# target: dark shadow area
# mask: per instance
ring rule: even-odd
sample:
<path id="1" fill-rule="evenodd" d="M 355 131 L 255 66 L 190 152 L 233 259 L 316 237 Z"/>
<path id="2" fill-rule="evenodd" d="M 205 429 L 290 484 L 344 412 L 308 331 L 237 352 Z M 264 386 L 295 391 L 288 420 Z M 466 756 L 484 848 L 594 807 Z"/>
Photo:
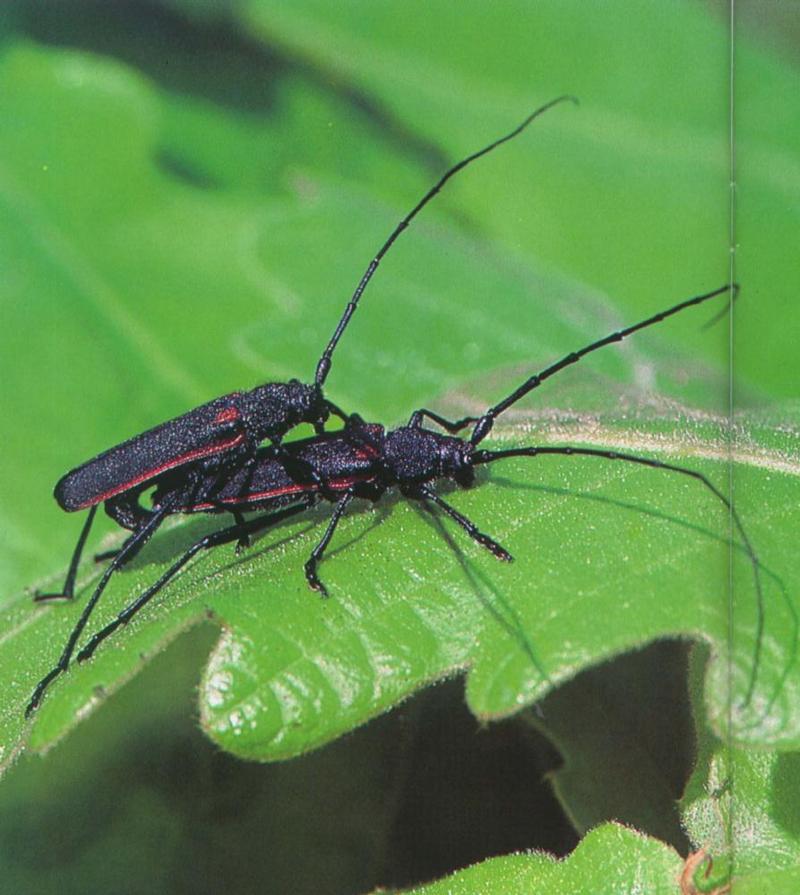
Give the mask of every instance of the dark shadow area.
<path id="1" fill-rule="evenodd" d="M 278 53 L 240 33 L 231 20 L 222 19 L 212 22 L 191 19 L 153 0 L 73 0 L 67 4 L 60 0 L 46 0 L 35 4 L 21 3 L 20 17 L 27 34 L 39 43 L 66 47 L 112 57 L 139 71 L 168 92 L 197 97 L 247 113 L 269 115 L 275 109 L 275 83 L 289 72 L 289 62 Z"/>
<path id="2" fill-rule="evenodd" d="M 403 887 L 430 880 L 488 857 L 535 847 L 563 857 L 578 843 L 578 837 L 555 797 L 546 776 L 560 764 L 558 753 L 545 738 L 512 719 L 481 728 L 464 703 L 462 681 L 450 681 L 416 696 L 413 701 L 414 727 L 405 762 L 405 784 L 397 799 L 397 809 L 387 841 L 387 855 L 379 884 Z"/>
<path id="3" fill-rule="evenodd" d="M 786 58 L 797 64 L 800 60 L 800 19 L 797 4 L 784 2 L 786 0 L 759 0 L 759 3 L 743 3 L 735 5 L 737 32 L 771 50 L 778 51 Z M 726 28 L 730 28 L 731 5 L 730 0 L 697 0 L 701 5 L 709 8 L 714 15 L 718 17 Z"/>
<path id="4" fill-rule="evenodd" d="M 438 146 L 413 131 L 369 95 L 326 70 L 318 69 L 311 60 L 295 58 L 244 33 L 233 18 L 220 12 L 214 17 L 191 17 L 152 0 L 71 0 L 42 0 L 36 3 L 16 2 L 13 15 L 27 35 L 40 43 L 76 49 L 113 57 L 135 69 L 170 93 L 198 98 L 247 114 L 266 117 L 275 116 L 278 82 L 291 77 L 307 80 L 314 88 L 338 98 L 344 106 L 363 117 L 385 139 L 399 147 L 432 173 L 447 168 L 447 158 Z M 184 160 L 165 153 L 160 160 L 171 173 L 199 187 L 214 187 L 202 172 L 197 172 Z"/>
<path id="5" fill-rule="evenodd" d="M 692 850 L 681 825 L 678 805 L 696 761 L 696 736 L 687 682 L 690 642 L 664 639 L 586 671 L 549 694 L 542 703 L 539 716 L 527 715 L 533 727 L 551 737 L 563 751 L 564 766 L 553 781 L 570 814 L 582 832 L 610 819 L 623 823 L 672 845 L 683 856 Z"/>

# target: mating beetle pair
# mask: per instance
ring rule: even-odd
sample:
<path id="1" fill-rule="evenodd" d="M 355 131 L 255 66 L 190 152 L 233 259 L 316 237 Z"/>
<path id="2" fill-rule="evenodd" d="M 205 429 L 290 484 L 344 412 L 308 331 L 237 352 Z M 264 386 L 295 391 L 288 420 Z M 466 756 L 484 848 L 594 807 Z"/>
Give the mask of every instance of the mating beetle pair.
<path id="1" fill-rule="evenodd" d="M 322 499 L 336 503 L 328 526 L 305 566 L 309 586 L 325 593 L 316 569 L 346 508 L 355 496 L 378 501 L 389 487 L 399 487 L 404 496 L 437 507 L 498 558 L 510 561 L 511 554 L 436 493 L 435 482 L 444 478 L 466 488 L 473 483 L 475 467 L 507 457 L 570 454 L 601 457 L 675 472 L 698 480 L 729 508 L 754 568 L 760 613 L 761 593 L 757 560 L 743 527 L 726 497 L 702 473 L 630 454 L 594 449 L 532 446 L 498 451 L 479 449 L 498 416 L 547 379 L 588 354 L 681 311 L 730 291 L 727 286 L 685 301 L 570 354 L 530 378 L 480 417 L 450 421 L 427 409 L 416 410 L 407 425 L 386 433 L 382 425 L 365 423 L 357 415 L 349 415 L 325 398 L 322 391 L 335 349 L 381 259 L 405 227 L 458 170 L 520 133 L 534 118 L 569 97 L 560 97 L 535 111 L 513 131 L 453 166 L 399 223 L 366 270 L 319 361 L 313 384 L 273 383 L 219 398 L 107 451 L 65 475 L 56 487 L 56 498 L 64 510 L 90 509 L 77 543 L 61 594 L 42 594 L 36 599 L 73 598 L 77 569 L 98 505 L 132 534 L 114 554 L 78 620 L 55 667 L 38 683 L 27 708 L 28 715 L 37 707 L 50 683 L 67 669 L 88 619 L 113 574 L 139 552 L 167 516 L 177 513 L 231 513 L 235 523 L 206 536 L 190 547 L 157 581 L 89 640 L 76 657 L 84 661 L 119 626 L 126 623 L 199 551 L 235 541 L 246 545 L 250 536 L 311 507 Z M 301 421 L 314 425 L 316 437 L 283 444 L 283 436 Z M 323 432 L 331 413 L 345 422 L 339 432 Z M 154 487 L 152 509 L 141 507 L 142 493 Z M 422 426 L 426 417 L 448 434 Z M 473 430 L 466 440 L 456 434 L 472 424 Z M 244 513 L 261 510 L 261 515 L 245 520 Z"/>

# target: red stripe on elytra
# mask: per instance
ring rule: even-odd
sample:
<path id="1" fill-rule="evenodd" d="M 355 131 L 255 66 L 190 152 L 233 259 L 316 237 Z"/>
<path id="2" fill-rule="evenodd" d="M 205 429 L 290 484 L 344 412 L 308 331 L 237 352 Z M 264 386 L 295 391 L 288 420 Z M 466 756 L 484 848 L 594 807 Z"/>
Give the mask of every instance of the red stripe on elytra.
<path id="1" fill-rule="evenodd" d="M 358 460 L 368 460 L 378 458 L 378 451 L 373 445 L 365 445 L 356 448 L 355 455 Z"/>
<path id="2" fill-rule="evenodd" d="M 187 512 L 200 512 L 215 509 L 219 510 L 221 506 L 240 506 L 247 503 L 256 503 L 263 500 L 278 498 L 284 496 L 318 490 L 318 486 L 313 483 L 307 484 L 294 484 L 259 492 L 253 492 L 243 496 L 227 500 L 221 499 L 217 504 L 207 503 L 196 504 L 180 511 Z M 325 483 L 331 490 L 345 490 L 355 484 L 369 480 L 373 476 L 353 477 L 332 480 Z"/>
<path id="3" fill-rule="evenodd" d="M 240 434 L 233 438 L 209 447 L 195 450 L 179 456 L 171 461 L 154 468 L 103 493 L 90 499 L 77 507 L 76 510 L 82 510 L 102 502 L 131 489 L 167 471 L 198 459 L 214 455 L 237 445 L 244 440 L 244 435 Z"/>
<path id="4" fill-rule="evenodd" d="M 232 422 L 237 420 L 240 418 L 240 414 L 237 408 L 233 407 L 229 407 L 220 411 L 211 424 L 220 424 Z"/>

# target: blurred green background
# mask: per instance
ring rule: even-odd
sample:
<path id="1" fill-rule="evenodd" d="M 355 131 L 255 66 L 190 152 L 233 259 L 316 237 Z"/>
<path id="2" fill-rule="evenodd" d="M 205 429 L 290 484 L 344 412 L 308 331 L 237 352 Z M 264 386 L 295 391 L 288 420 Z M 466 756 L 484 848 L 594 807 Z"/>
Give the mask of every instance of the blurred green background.
<path id="1" fill-rule="evenodd" d="M 535 106 L 568 91 L 582 106 L 553 109 L 523 137 L 454 181 L 402 239 L 379 271 L 335 359 L 328 392 L 338 404 L 392 425 L 423 404 L 458 414 L 501 396 L 528 371 L 616 327 L 735 277 L 742 285 L 731 338 L 727 319 L 704 331 L 709 314 L 679 320 L 564 377 L 520 412 L 508 437 L 612 437 L 649 451 L 663 437 L 724 483 L 726 450 L 739 451 L 731 482 L 765 564 L 769 618 L 762 708 L 781 681 L 786 691 L 749 739 L 797 747 L 796 673 L 782 680 L 791 649 L 797 454 L 798 228 L 800 108 L 796 102 L 800 16 L 794 3 L 741 4 L 733 55 L 726 4 L 713 2 L 365 3 L 166 0 L 159 2 L 7 2 L 0 13 L 0 412 L 6 421 L 0 485 L 0 588 L 5 632 L 2 760 L 8 765 L 25 738 L 19 710 L 69 629 L 69 612 L 34 618 L 27 590 L 61 576 L 80 524 L 54 506 L 51 483 L 95 452 L 218 394 L 274 378 L 308 377 L 359 275 L 397 219 L 450 163 L 506 131 Z M 85 714 L 97 686 L 119 684 L 183 630 L 194 626 L 47 757 L 25 756 L 0 784 L 0 870 L 12 892 L 220 891 L 358 892 L 419 882 L 493 854 L 538 847 L 563 856 L 594 823 L 617 817 L 685 854 L 698 835 L 674 804 L 694 767 L 698 690 L 689 704 L 686 643 L 668 639 L 591 672 L 599 660 L 659 637 L 704 637 L 719 655 L 727 638 L 727 549 L 700 496 L 673 483 L 630 483 L 615 470 L 561 476 L 541 484 L 529 471 L 458 504 L 504 541 L 525 523 L 529 546 L 502 585 L 516 595 L 533 575 L 546 591 L 519 604 L 532 647 L 490 630 L 485 609 L 450 591 L 447 550 L 413 510 L 392 506 L 393 530 L 360 513 L 325 572 L 338 594 L 324 617 L 298 575 L 308 540 L 252 564 L 271 584 L 247 573 L 191 578 L 115 649 L 64 683 L 31 733 L 34 747 L 50 746 Z M 209 679 L 202 686 L 203 724 L 226 749 L 263 758 L 305 751 L 374 716 L 429 681 L 471 665 L 469 705 L 485 719 L 537 698 L 547 690 L 526 649 L 561 683 L 542 711 L 478 731 L 456 678 L 327 748 L 290 763 L 267 767 L 234 759 L 205 740 L 194 719 L 199 668 L 218 637 L 216 625 L 195 626 L 208 606 L 232 633 L 216 662 L 255 640 L 253 669 L 274 675 L 275 654 L 338 648 L 357 629 L 372 671 L 387 655 L 408 677 L 362 698 L 349 715 L 338 701 L 283 722 L 284 751 L 231 729 L 208 705 Z M 393 612 L 398 597 L 419 593 L 429 602 L 420 659 L 390 627 L 412 624 Z M 747 673 L 753 610 L 747 563 L 735 562 L 744 636 L 734 673 Z M 779 799 L 765 826 L 794 860 L 798 821 Z M 654 515 L 685 519 L 684 531 L 649 529 L 621 504 L 638 500 Z M 584 757 L 584 778 L 551 786 L 544 777 L 570 754 Z M 731 199 L 730 59 L 735 60 L 736 188 Z M 720 661 L 710 702 L 718 734 L 728 691 Z M 156 565 L 204 528 L 194 523 L 164 540 Z M 125 576 L 128 595 L 154 577 L 149 562 Z M 565 493 L 606 494 L 610 505 L 572 506 Z M 798 776 L 793 758 L 773 757 L 791 793 Z M 730 410 L 731 386 L 740 424 L 731 441 L 719 426 Z M 572 594 L 592 596 L 591 610 L 569 611 Z M 598 730 L 620 731 L 601 752 Z M 376 619 L 368 614 L 378 595 L 388 608 Z M 753 847 L 752 866 L 776 861 Z M 269 593 L 285 595 L 285 609 L 266 604 Z M 589 798 L 584 782 L 608 777 Z M 431 594 L 418 582 L 443 580 Z"/>

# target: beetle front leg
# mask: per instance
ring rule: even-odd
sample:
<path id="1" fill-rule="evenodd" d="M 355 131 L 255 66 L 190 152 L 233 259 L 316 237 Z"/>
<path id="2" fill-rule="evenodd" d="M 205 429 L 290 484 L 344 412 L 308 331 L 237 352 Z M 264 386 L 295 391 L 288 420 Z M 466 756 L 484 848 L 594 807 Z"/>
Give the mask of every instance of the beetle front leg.
<path id="1" fill-rule="evenodd" d="M 350 423 L 352 417 L 332 402 L 326 399 L 326 406 L 331 415 L 335 415 L 346 425 Z"/>
<path id="2" fill-rule="evenodd" d="M 483 532 L 469 519 L 437 495 L 433 489 L 428 487 L 422 487 L 419 492 L 421 499 L 430 501 L 463 528 L 470 537 L 481 546 L 487 549 L 498 559 L 508 562 L 513 561 L 513 556 L 495 540 Z"/>
<path id="3" fill-rule="evenodd" d="M 408 425 L 413 428 L 420 428 L 423 420 L 426 417 L 437 424 L 446 431 L 451 434 L 455 434 L 479 420 L 475 417 L 465 417 L 456 421 L 451 421 L 436 413 L 424 408 L 415 411 L 410 418 Z"/>

